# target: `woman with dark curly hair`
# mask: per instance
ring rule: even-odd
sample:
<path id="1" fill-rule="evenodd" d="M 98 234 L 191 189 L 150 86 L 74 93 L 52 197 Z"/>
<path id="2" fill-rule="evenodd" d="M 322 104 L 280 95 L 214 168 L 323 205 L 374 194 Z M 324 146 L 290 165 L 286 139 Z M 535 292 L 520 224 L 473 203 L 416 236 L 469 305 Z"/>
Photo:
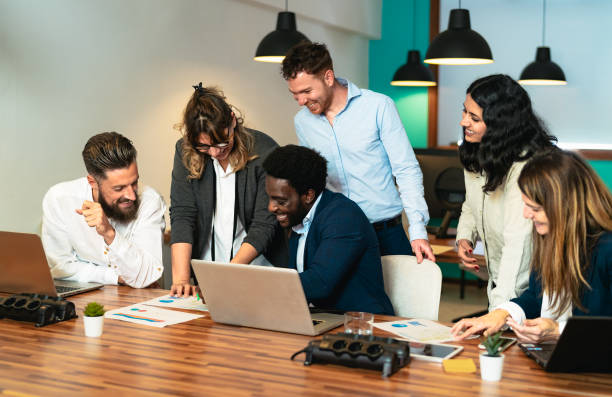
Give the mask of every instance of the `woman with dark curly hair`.
<path id="1" fill-rule="evenodd" d="M 482 332 L 486 334 L 494 333 L 508 324 L 522 342 L 537 343 L 558 339 L 568 318 L 572 316 L 612 316 L 612 291 L 610 283 L 612 276 L 612 195 L 600 178 L 587 163 L 574 153 L 557 150 L 541 156 L 535 156 L 524 167 L 518 180 L 524 203 L 523 216 L 533 222 L 533 255 L 528 289 L 519 297 L 498 306 L 489 313 L 479 318 L 463 319 L 453 327 L 452 333 L 460 339 Z"/>
<path id="2" fill-rule="evenodd" d="M 535 155 L 553 149 L 556 138 L 548 134 L 542 123 L 534 114 L 528 93 L 515 81 L 507 75 L 491 75 L 474 81 L 467 90 L 461 123 L 465 137 L 459 149 L 460 159 L 465 168 L 466 199 L 463 205 L 457 232 L 458 253 L 464 267 L 478 269 L 472 250 L 478 236 L 483 242 L 489 277 L 487 290 L 490 309 L 519 295 L 528 287 L 532 221 L 521 217 L 523 204 L 517 179 L 526 161 Z"/>
<path id="3" fill-rule="evenodd" d="M 287 257 L 286 246 L 274 215 L 267 211 L 268 197 L 265 191 L 265 176 L 261 163 L 268 153 L 278 146 L 274 140 L 262 132 L 245 128 L 237 110 L 227 103 L 222 92 L 214 87 L 203 87 L 201 82 L 195 90 L 186 107 L 182 125 L 183 137 L 177 141 L 172 176 L 170 217 L 171 221 L 171 242 L 173 283 L 171 289 L 173 295 L 189 295 L 195 293 L 196 288 L 191 282 L 190 262 L 191 258 L 246 264 L 285 264 Z"/>

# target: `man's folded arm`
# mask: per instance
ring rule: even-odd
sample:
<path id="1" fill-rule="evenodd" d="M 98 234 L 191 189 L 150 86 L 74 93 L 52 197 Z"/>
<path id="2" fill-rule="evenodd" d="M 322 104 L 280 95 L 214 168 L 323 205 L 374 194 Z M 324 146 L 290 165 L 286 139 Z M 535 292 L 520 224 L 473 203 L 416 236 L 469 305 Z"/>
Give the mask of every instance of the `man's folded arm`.
<path id="1" fill-rule="evenodd" d="M 43 201 L 42 241 L 49 265 L 53 278 L 84 282 L 97 282 L 107 284 L 117 284 L 117 275 L 111 268 L 100 266 L 85 260 L 79 258 L 75 253 L 66 230 L 66 224 L 58 219 L 60 213 L 57 201 L 48 192 Z"/>
<path id="2" fill-rule="evenodd" d="M 164 213 L 166 208 L 162 198 L 155 193 L 155 197 L 147 201 L 143 200 L 141 205 L 139 217 L 129 239 L 124 237 L 117 233 L 108 251 L 111 267 L 116 267 L 118 275 L 122 277 L 126 284 L 135 288 L 143 288 L 158 280 L 162 276 L 163 270 L 162 254 L 163 234 L 165 227 Z"/>

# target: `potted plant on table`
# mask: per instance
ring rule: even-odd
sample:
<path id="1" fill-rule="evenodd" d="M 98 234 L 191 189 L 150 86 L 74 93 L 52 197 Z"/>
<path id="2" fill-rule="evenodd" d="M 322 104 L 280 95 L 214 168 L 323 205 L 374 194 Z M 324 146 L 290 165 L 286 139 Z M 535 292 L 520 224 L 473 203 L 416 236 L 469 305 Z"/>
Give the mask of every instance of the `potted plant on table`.
<path id="1" fill-rule="evenodd" d="M 89 302 L 86 306 L 84 310 L 84 317 L 85 335 L 89 337 L 97 337 L 101 336 L 103 329 L 103 323 L 105 310 L 103 305 L 101 305 L 96 302 Z"/>
<path id="2" fill-rule="evenodd" d="M 480 354 L 480 371 L 482 380 L 491 381 L 498 381 L 501 379 L 503 368 L 504 355 L 499 352 L 500 347 L 504 341 L 501 338 L 501 331 L 500 331 L 482 340 L 482 342 L 487 352 Z"/>

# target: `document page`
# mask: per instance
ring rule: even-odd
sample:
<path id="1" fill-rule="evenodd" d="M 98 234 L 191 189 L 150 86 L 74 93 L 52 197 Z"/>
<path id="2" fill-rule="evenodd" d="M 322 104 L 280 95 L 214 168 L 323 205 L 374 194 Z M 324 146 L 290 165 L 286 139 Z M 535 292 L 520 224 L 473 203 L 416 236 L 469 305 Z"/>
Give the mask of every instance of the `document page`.
<path id="1" fill-rule="evenodd" d="M 106 318 L 124 321 L 161 328 L 166 326 L 188 321 L 205 316 L 201 315 L 193 314 L 174 310 L 168 310 L 140 304 L 133 305 L 108 311 L 104 314 Z"/>
<path id="2" fill-rule="evenodd" d="M 423 319 L 407 319 L 397 321 L 373 323 L 373 326 L 394 334 L 400 337 L 414 342 L 427 343 L 438 343 L 453 340 L 450 327 L 442 325 L 434 321 Z"/>
<path id="3" fill-rule="evenodd" d="M 202 299 L 193 296 L 185 297 L 174 297 L 168 294 L 140 303 L 141 304 L 161 307 L 203 311 L 208 311 L 207 305 L 203 303 Z"/>

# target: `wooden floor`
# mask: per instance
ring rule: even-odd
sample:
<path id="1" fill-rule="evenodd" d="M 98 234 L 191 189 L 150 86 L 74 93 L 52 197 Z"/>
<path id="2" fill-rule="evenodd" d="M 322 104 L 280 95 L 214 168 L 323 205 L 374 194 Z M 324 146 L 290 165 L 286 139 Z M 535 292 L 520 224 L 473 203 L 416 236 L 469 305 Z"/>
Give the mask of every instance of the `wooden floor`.
<path id="1" fill-rule="evenodd" d="M 463 299 L 460 298 L 460 286 L 457 280 L 443 280 L 440 302 L 438 320 L 442 322 L 450 322 L 457 317 L 464 316 L 487 309 L 488 305 L 488 300 L 486 290 L 486 284 L 483 288 L 478 287 L 476 283 L 468 283 L 465 288 L 465 294 Z"/>
<path id="2" fill-rule="evenodd" d="M 608 374 L 550 374 L 545 372 L 516 347 L 507 350 L 504 377 L 501 382 L 481 382 L 479 374 L 445 374 L 439 364 L 415 361 L 386 380 L 374 371 L 327 365 L 303 366 L 303 354 L 298 361 L 290 361 L 290 355 L 306 346 L 311 337 L 217 324 L 207 317 L 160 329 L 106 318 L 104 334 L 100 339 L 84 337 L 82 318 L 40 328 L 10 320 L 0 320 L 0 395 L 23 396 L 182 396 L 295 396 L 300 395 L 321 396 L 374 395 L 402 396 L 419 395 L 452 396 L 527 396 L 542 395 L 565 396 L 599 396 L 612 394 L 612 377 Z M 107 286 L 102 290 L 80 295 L 70 298 L 81 311 L 86 303 L 93 300 L 101 302 L 109 309 L 121 307 L 162 295 L 168 291 Z M 478 366 L 477 341 L 467 341 L 459 358 L 473 358 Z"/>

